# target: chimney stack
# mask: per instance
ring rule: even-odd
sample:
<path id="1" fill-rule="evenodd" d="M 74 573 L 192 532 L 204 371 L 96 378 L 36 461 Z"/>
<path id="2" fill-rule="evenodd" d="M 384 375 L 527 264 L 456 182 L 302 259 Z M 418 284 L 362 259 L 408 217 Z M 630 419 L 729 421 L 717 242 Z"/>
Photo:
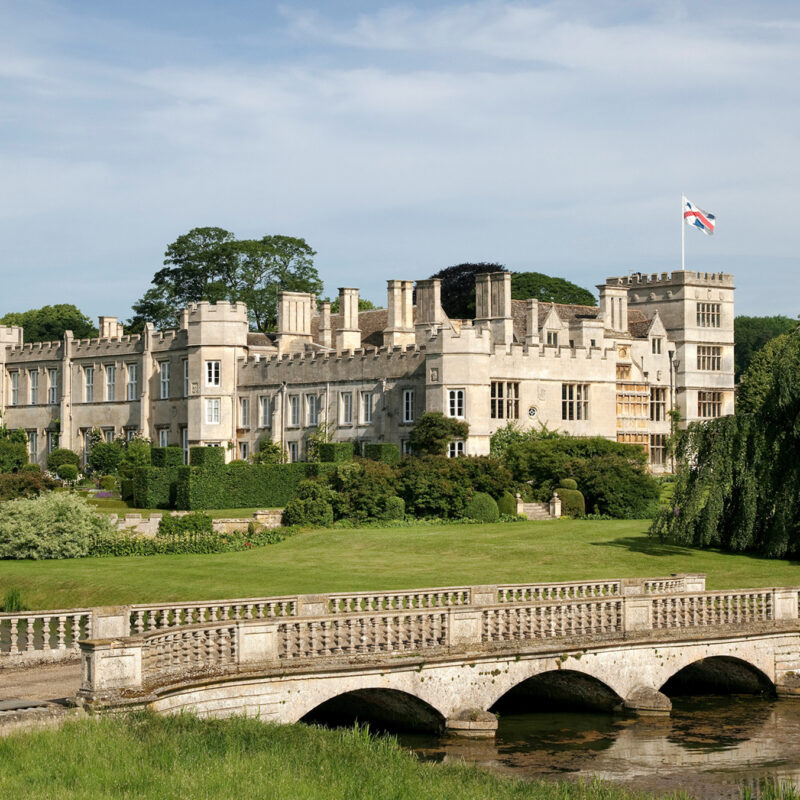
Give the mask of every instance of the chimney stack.
<path id="1" fill-rule="evenodd" d="M 279 354 L 301 351 L 312 341 L 311 332 L 311 315 L 314 299 L 314 295 L 308 293 L 292 292 L 279 292 L 278 299 L 277 343 Z"/>
<path id="2" fill-rule="evenodd" d="M 99 336 L 102 338 L 118 338 L 123 336 L 124 332 L 122 324 L 118 322 L 118 318 L 111 316 L 99 316 Z"/>
<path id="3" fill-rule="evenodd" d="M 342 325 L 336 332 L 336 351 L 353 350 L 359 349 L 361 345 L 361 333 L 359 325 L 359 292 L 357 288 L 339 288 L 339 302 Z"/>
<path id="4" fill-rule="evenodd" d="M 413 281 L 388 280 L 387 307 L 388 312 L 387 327 L 384 331 L 383 342 L 385 346 L 406 346 L 415 342 L 415 334 L 413 320 Z"/>

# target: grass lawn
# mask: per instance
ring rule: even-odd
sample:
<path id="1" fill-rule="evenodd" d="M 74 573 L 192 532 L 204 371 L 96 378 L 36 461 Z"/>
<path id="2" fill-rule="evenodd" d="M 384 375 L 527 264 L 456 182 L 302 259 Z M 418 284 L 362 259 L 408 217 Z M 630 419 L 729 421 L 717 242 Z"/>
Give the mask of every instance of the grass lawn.
<path id="1" fill-rule="evenodd" d="M 45 561 L 0 561 L 0 598 L 10 588 L 19 588 L 24 603 L 31 609 L 50 609 L 143 602 L 214 599 L 334 591 L 373 590 L 506 582 L 531 582 L 596 578 L 661 576 L 676 572 L 704 572 L 710 589 L 800 585 L 799 563 L 692 549 L 661 543 L 646 536 L 648 521 L 589 521 L 568 520 L 488 525 L 457 525 L 375 529 L 317 530 L 300 533 L 283 542 L 249 551 L 211 555 L 178 555 Z"/>

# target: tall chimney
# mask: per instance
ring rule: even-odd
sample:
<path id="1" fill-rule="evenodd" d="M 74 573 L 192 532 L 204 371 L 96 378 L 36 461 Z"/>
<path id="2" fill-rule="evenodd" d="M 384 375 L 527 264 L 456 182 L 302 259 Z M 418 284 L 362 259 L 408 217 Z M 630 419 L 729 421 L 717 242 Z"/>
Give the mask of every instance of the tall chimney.
<path id="1" fill-rule="evenodd" d="M 413 325 L 413 314 L 412 299 L 413 285 L 412 281 L 388 280 L 387 285 L 387 309 L 388 313 L 387 326 L 383 333 L 383 342 L 385 346 L 406 346 L 415 342 L 415 333 Z"/>
<path id="2" fill-rule="evenodd" d="M 603 318 L 605 328 L 615 331 L 628 332 L 628 286 L 607 284 L 598 285 L 600 314 Z"/>
<path id="3" fill-rule="evenodd" d="M 526 326 L 527 330 L 526 339 L 526 344 L 530 347 L 539 345 L 540 340 L 538 322 L 538 299 L 534 298 L 530 298 L 526 300 Z"/>
<path id="4" fill-rule="evenodd" d="M 511 272 L 497 272 L 476 275 L 476 315 L 475 322 L 487 324 L 491 331 L 495 344 L 510 344 L 513 340 L 513 320 L 511 312 Z"/>
<path id="5" fill-rule="evenodd" d="M 322 301 L 320 309 L 320 313 L 319 334 L 320 342 L 324 347 L 332 348 L 331 308 L 331 301 Z"/>
<path id="6" fill-rule="evenodd" d="M 358 317 L 359 293 L 357 288 L 339 288 L 339 302 L 342 325 L 336 332 L 336 347 L 338 351 L 359 349 L 361 345 L 361 334 Z"/>
<path id="7" fill-rule="evenodd" d="M 292 351 L 299 351 L 312 341 L 311 332 L 311 312 L 314 299 L 313 294 L 296 292 L 278 292 L 278 301 L 277 345 L 279 354 Z"/>

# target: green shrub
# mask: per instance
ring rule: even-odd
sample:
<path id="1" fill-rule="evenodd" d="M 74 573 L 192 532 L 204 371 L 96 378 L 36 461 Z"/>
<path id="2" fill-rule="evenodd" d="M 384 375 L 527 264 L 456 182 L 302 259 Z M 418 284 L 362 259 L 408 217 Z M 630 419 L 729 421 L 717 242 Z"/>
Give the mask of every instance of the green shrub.
<path id="1" fill-rule="evenodd" d="M 351 461 L 354 456 L 354 442 L 322 442 L 318 446 L 320 462 L 337 463 Z"/>
<path id="2" fill-rule="evenodd" d="M 405 517 L 405 502 L 402 497 L 394 496 L 389 496 L 385 498 L 384 507 L 384 511 L 381 518 L 384 520 L 403 520 Z"/>
<path id="3" fill-rule="evenodd" d="M 571 478 L 566 478 L 559 481 L 559 488 L 567 489 L 572 490 L 577 490 L 578 486 L 577 481 Z"/>
<path id="4" fill-rule="evenodd" d="M 116 478 L 112 475 L 103 475 L 99 481 L 99 489 L 103 491 L 114 491 L 116 488 Z"/>
<path id="5" fill-rule="evenodd" d="M 425 412 L 410 432 L 409 443 L 413 452 L 419 456 L 431 455 L 436 456 L 441 456 L 446 454 L 449 443 L 457 439 L 467 439 L 469 432 L 469 426 L 466 422 L 445 416 L 439 412 Z"/>
<path id="6" fill-rule="evenodd" d="M 585 499 L 582 493 L 576 489 L 560 488 L 555 491 L 561 502 L 561 510 L 562 516 L 575 517 L 581 517 L 585 516 Z"/>
<path id="7" fill-rule="evenodd" d="M 175 507 L 177 495 L 178 473 L 182 467 L 175 467 L 165 468 L 150 466 L 136 468 L 132 480 L 132 493 L 134 506 L 138 508 L 156 508 L 169 509 Z"/>
<path id="8" fill-rule="evenodd" d="M 174 467 L 180 467 L 184 465 L 182 448 L 177 446 L 170 446 L 166 447 L 151 447 L 151 462 L 152 466 L 165 468 Z"/>
<path id="9" fill-rule="evenodd" d="M 70 464 L 78 468 L 80 465 L 80 458 L 77 454 L 70 450 L 65 448 L 56 448 L 47 456 L 47 466 L 49 471 L 57 473 L 59 467 L 63 464 Z"/>
<path id="10" fill-rule="evenodd" d="M 133 479 L 127 478 L 121 478 L 119 482 L 120 484 L 120 495 L 121 499 L 127 502 L 133 500 L 134 492 L 134 483 Z"/>
<path id="11" fill-rule="evenodd" d="M 20 474 L 42 474 L 42 468 L 37 464 L 31 463 L 27 463 L 22 465 L 18 470 Z"/>
<path id="12" fill-rule="evenodd" d="M 500 499 L 497 502 L 499 512 L 501 516 L 517 516 L 517 507 L 516 498 L 509 492 L 504 492 Z"/>
<path id="13" fill-rule="evenodd" d="M 84 497 L 77 493 L 51 492 L 34 498 L 19 498 L 5 503 L 0 518 L 0 559 L 46 559 L 81 557 L 88 555 L 94 537 L 114 534 L 115 528 L 106 516 L 96 515 Z"/>
<path id="14" fill-rule="evenodd" d="M 190 447 L 190 466 L 206 470 L 210 469 L 221 468 L 225 466 L 225 450 L 220 447 L 198 447 Z"/>
<path id="15" fill-rule="evenodd" d="M 121 456 L 118 468 L 118 474 L 120 478 L 132 479 L 137 468 L 151 465 L 151 447 L 148 440 L 136 437 L 125 442 L 122 446 Z"/>
<path id="16" fill-rule="evenodd" d="M 212 517 L 201 512 L 195 512 L 180 516 L 164 515 L 159 525 L 158 535 L 176 537 L 214 533 Z"/>
<path id="17" fill-rule="evenodd" d="M 101 475 L 116 473 L 122 457 L 122 446 L 120 442 L 112 442 L 98 441 L 92 445 L 88 456 L 87 463 L 93 472 L 103 474 Z"/>
<path id="18" fill-rule="evenodd" d="M 269 437 L 263 437 L 258 444 L 258 449 L 251 457 L 252 464 L 277 464 L 286 462 L 286 454 L 278 443 L 274 442 Z"/>
<path id="19" fill-rule="evenodd" d="M 467 501 L 464 513 L 467 518 L 476 520 L 480 522 L 488 523 L 497 522 L 499 518 L 498 504 L 491 495 L 484 492 L 477 492 Z"/>
<path id="20" fill-rule="evenodd" d="M 333 501 L 334 515 L 336 519 L 344 519 L 361 520 L 382 518 L 386 508 L 386 499 L 397 494 L 394 487 L 395 475 L 391 467 L 385 463 L 365 460 L 338 464 L 334 472 L 330 474 L 329 483 L 334 492 Z"/>
<path id="21" fill-rule="evenodd" d="M 365 443 L 362 448 L 364 458 L 382 462 L 391 465 L 398 463 L 401 457 L 400 449 L 397 445 L 390 443 Z"/>
<path id="22" fill-rule="evenodd" d="M 0 439 L 0 473 L 9 473 L 16 472 L 20 469 L 27 463 L 28 459 L 27 445 L 20 442 L 12 441 L 9 439 Z"/>
<path id="23" fill-rule="evenodd" d="M 286 505 L 283 516 L 283 525 L 294 525 L 328 527 L 332 525 L 334 517 L 331 502 L 333 492 L 324 484 L 315 480 L 305 480 L 298 485 L 297 496 L 291 499 Z"/>
<path id="24" fill-rule="evenodd" d="M 73 482 L 77 480 L 78 474 L 78 467 L 69 463 L 63 463 L 58 466 L 57 471 L 58 477 L 67 482 Z"/>
<path id="25" fill-rule="evenodd" d="M 53 490 L 58 484 L 40 470 L 36 472 L 0 473 L 0 502 L 23 497 L 29 498 L 38 496 L 44 492 Z"/>

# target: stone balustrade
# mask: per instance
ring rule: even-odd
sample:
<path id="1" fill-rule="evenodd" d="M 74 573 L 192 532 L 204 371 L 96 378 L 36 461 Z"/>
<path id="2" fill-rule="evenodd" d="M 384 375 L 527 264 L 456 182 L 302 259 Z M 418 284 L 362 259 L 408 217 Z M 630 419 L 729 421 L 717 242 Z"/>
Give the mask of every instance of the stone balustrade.
<path id="1" fill-rule="evenodd" d="M 676 594 L 674 585 L 664 587 L 670 594 L 653 594 L 653 580 L 582 583 L 583 588 L 601 586 L 606 595 L 560 599 L 552 584 L 547 586 L 547 598 L 512 601 L 500 591 L 511 587 L 486 586 L 424 592 L 302 596 L 293 599 L 295 614 L 242 618 L 222 618 L 196 624 L 153 630 L 132 636 L 118 635 L 130 625 L 131 608 L 109 609 L 93 618 L 109 635 L 80 643 L 84 664 L 81 697 L 91 702 L 115 702 L 126 695 L 135 698 L 155 688 L 194 677 L 246 672 L 254 666 L 303 669 L 303 665 L 372 662 L 425 653 L 429 658 L 529 646 L 555 640 L 587 643 L 653 634 L 664 637 L 670 628 L 721 628 L 798 621 L 798 591 L 797 587 Z M 245 608 L 247 603 L 213 606 L 230 611 Z M 573 590 L 577 584 L 560 584 L 560 591 Z M 682 576 L 693 586 L 700 576 Z M 419 606 L 406 605 L 409 595 Z M 616 592 L 609 591 L 608 584 L 616 584 Z"/>

